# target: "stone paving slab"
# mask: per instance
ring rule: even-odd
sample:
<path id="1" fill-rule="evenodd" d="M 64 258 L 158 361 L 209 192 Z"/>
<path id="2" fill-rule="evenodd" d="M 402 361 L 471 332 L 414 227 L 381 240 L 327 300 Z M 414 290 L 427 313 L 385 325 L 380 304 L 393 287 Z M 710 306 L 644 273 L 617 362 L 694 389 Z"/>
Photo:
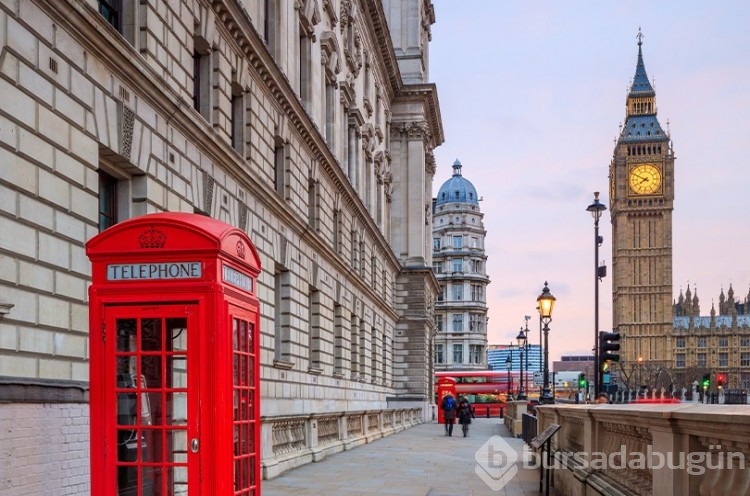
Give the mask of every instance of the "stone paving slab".
<path id="1" fill-rule="evenodd" d="M 420 425 L 351 450 L 329 456 L 322 460 L 287 471 L 275 479 L 262 481 L 262 496 L 324 495 L 329 496 L 396 496 L 539 496 L 539 469 L 523 468 L 521 460 L 523 441 L 513 437 L 498 418 L 478 418 L 473 421 L 468 437 L 463 437 L 458 425 L 451 438 L 444 435 L 444 426 L 433 422 Z M 518 455 L 516 475 L 500 488 L 501 483 L 484 472 L 495 490 L 482 480 L 475 470 L 482 470 L 475 458 L 476 452 L 494 436 L 501 436 Z M 558 494 L 551 489 L 551 495 Z"/>

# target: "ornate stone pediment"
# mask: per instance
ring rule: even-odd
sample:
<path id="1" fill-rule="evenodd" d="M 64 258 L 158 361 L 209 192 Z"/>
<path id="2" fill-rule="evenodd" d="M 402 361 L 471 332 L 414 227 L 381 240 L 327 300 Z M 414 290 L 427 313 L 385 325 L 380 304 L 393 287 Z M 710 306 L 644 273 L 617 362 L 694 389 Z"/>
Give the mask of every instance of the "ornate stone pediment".
<path id="1" fill-rule="evenodd" d="M 321 20 L 320 11 L 317 0 L 295 0 L 294 8 L 298 11 L 301 25 L 307 36 L 311 38 L 313 42 L 316 41 L 314 33 L 314 28 Z"/>
<path id="2" fill-rule="evenodd" d="M 341 25 L 340 30 L 343 35 L 347 27 L 351 23 L 352 9 L 352 4 L 351 0 L 341 0 L 340 13 Z"/>
<path id="3" fill-rule="evenodd" d="M 338 20 L 332 0 L 323 0 L 323 8 L 325 12 L 328 16 L 330 20 L 330 23 L 332 27 L 337 24 Z"/>
<path id="4" fill-rule="evenodd" d="M 371 123 L 365 123 L 361 129 L 362 143 L 362 147 L 366 157 L 368 160 L 372 158 L 373 152 L 375 148 L 376 142 L 375 144 L 374 129 Z"/>
<path id="5" fill-rule="evenodd" d="M 329 76 L 338 74 L 341 70 L 340 59 L 341 61 L 341 52 L 335 32 L 331 31 L 326 31 L 321 36 L 321 49 L 324 65 Z"/>

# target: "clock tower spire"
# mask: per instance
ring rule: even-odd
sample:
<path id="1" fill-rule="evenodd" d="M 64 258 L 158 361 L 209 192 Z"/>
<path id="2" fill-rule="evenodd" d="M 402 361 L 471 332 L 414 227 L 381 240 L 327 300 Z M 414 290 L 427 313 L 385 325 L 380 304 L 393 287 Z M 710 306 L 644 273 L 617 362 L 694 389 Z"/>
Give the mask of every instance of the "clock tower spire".
<path id="1" fill-rule="evenodd" d="M 622 357 L 629 365 L 642 361 L 671 363 L 672 305 L 672 215 L 674 199 L 674 156 L 670 143 L 670 137 L 662 128 L 657 118 L 655 91 L 647 75 L 642 53 L 643 35 L 639 28 L 638 39 L 638 55 L 635 74 L 626 99 L 626 117 L 617 140 L 609 170 L 610 192 L 610 212 L 612 227 L 612 261 L 613 331 L 621 334 Z"/>

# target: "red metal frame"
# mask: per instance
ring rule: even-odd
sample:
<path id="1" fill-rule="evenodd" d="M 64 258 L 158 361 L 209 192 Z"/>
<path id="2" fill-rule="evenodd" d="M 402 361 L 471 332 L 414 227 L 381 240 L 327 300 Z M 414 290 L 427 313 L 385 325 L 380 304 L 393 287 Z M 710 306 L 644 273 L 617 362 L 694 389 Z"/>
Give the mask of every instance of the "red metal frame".
<path id="1" fill-rule="evenodd" d="M 93 279 L 90 294 L 90 342 L 91 486 L 93 495 L 142 496 L 181 494 L 260 496 L 259 305 L 254 285 L 261 268 L 254 245 L 243 231 L 204 216 L 179 213 L 148 214 L 116 225 L 90 240 L 86 248 L 93 265 Z M 124 490 L 123 486 L 133 483 L 135 490 Z M 180 479 L 187 479 L 186 487 L 179 484 Z"/>

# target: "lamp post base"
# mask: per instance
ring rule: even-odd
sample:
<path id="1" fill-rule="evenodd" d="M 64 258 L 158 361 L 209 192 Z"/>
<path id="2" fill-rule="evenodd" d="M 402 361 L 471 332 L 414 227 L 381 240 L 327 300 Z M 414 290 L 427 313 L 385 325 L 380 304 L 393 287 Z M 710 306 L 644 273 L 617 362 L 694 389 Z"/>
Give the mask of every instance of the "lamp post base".
<path id="1" fill-rule="evenodd" d="M 526 391 L 521 390 L 518 395 L 517 398 L 519 400 L 527 400 L 527 396 L 525 392 Z"/>
<path id="2" fill-rule="evenodd" d="M 545 387 L 539 399 L 539 404 L 554 404 L 555 402 L 554 396 L 552 395 L 551 390 L 547 387 Z"/>

